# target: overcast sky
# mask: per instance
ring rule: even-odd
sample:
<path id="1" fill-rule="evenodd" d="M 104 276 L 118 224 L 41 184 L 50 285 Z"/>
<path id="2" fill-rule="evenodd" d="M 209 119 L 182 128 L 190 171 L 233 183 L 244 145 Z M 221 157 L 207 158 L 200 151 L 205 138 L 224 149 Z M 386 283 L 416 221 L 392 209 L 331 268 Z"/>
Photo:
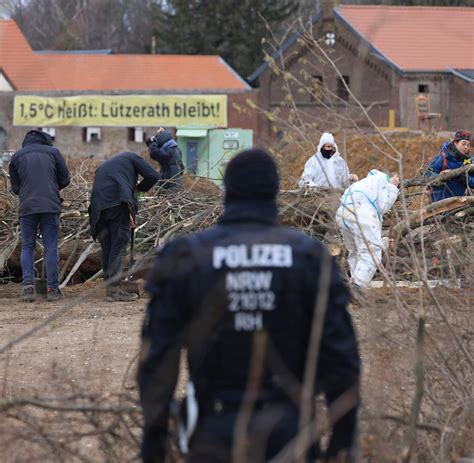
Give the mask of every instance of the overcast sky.
<path id="1" fill-rule="evenodd" d="M 5 0 L 0 0 L 0 16 L 1 18 L 5 18 L 9 16 L 9 2 Z"/>

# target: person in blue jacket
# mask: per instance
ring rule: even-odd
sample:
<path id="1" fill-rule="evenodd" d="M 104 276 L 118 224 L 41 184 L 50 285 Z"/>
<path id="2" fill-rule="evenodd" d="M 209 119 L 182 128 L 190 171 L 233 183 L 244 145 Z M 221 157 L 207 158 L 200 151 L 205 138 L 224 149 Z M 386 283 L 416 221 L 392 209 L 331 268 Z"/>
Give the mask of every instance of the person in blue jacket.
<path id="1" fill-rule="evenodd" d="M 13 193 L 19 195 L 19 216 L 22 245 L 21 250 L 21 263 L 23 284 L 22 301 L 31 302 L 36 298 L 34 283 L 35 273 L 34 258 L 38 228 L 41 232 L 44 247 L 44 260 L 48 287 L 47 298 L 50 302 L 65 298 L 59 287 L 59 272 L 58 241 L 59 237 L 61 204 L 60 190 L 66 187 L 70 182 L 70 175 L 65 161 L 59 150 L 54 147 L 50 135 L 40 130 L 30 130 L 25 135 L 21 149 L 14 154 L 9 166 L 9 174 Z"/>
<path id="2" fill-rule="evenodd" d="M 424 176 L 430 179 L 434 178 L 442 172 L 444 172 L 472 164 L 473 160 L 470 150 L 471 137 L 471 133 L 463 130 L 459 130 L 455 134 L 453 141 L 444 143 L 439 153 L 431 161 Z M 438 201 L 455 196 L 465 196 L 467 188 L 474 188 L 474 174 L 463 174 L 449 180 L 442 184 L 431 187 L 431 198 L 432 202 Z"/>
<path id="3" fill-rule="evenodd" d="M 146 140 L 146 144 L 149 150 L 150 157 L 161 165 L 161 172 L 162 176 L 159 184 L 162 188 L 169 189 L 179 189 L 182 185 L 181 176 L 184 170 L 184 166 L 182 162 L 182 154 L 178 145 L 174 139 L 170 131 L 162 127 L 160 127 L 154 136 Z"/>
<path id="4" fill-rule="evenodd" d="M 145 315 L 138 378 L 144 421 L 142 456 L 144 463 L 164 462 L 171 452 L 166 443 L 172 431 L 168 421 L 179 370 L 181 349 L 186 347 L 190 381 L 188 385 L 189 420 L 187 430 L 179 441 L 183 451 L 189 445 L 188 463 L 234 461 L 232 452 L 239 435 L 243 439 L 245 454 L 235 461 L 268 461 L 282 451 L 298 434 L 300 424 L 307 425 L 314 419 L 314 398 L 318 392 L 324 393 L 333 421 L 333 431 L 326 453 L 327 461 L 350 461 L 341 457 L 350 454 L 355 438 L 359 394 L 360 360 L 356 336 L 347 310 L 350 294 L 337 265 L 322 243 L 294 230 L 278 225 L 276 196 L 279 189 L 279 178 L 274 160 L 262 150 L 252 149 L 240 153 L 229 162 L 224 177 L 225 192 L 224 211 L 217 225 L 197 234 L 180 237 L 166 244 L 158 253 L 146 287 L 151 296 Z M 240 420 L 246 409 L 249 413 L 243 424 Z M 196 423 L 194 433 L 191 428 L 194 416 Z M 301 400 L 307 391 L 309 402 Z"/>

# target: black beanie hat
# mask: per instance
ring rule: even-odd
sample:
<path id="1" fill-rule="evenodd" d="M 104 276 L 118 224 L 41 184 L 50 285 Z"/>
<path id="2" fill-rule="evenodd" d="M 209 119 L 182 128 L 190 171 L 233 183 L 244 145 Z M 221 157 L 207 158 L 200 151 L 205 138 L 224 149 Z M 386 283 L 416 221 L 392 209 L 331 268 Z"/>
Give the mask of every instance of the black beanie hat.
<path id="1" fill-rule="evenodd" d="M 259 199 L 274 200 L 279 190 L 279 178 L 276 164 L 272 157 L 263 150 L 256 148 L 243 151 L 234 157 L 227 166 L 224 177 L 225 195 L 225 202 L 229 201 L 243 199 Z"/>

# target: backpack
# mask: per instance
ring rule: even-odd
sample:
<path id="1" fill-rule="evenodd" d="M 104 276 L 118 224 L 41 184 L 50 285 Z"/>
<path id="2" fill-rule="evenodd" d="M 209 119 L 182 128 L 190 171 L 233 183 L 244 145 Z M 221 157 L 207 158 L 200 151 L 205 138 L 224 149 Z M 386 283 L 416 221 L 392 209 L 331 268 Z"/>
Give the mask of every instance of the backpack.
<path id="1" fill-rule="evenodd" d="M 440 153 L 442 157 L 442 168 L 440 172 L 440 173 L 447 169 L 447 157 L 445 152 L 443 151 L 440 152 Z"/>
<path id="2" fill-rule="evenodd" d="M 442 149 L 439 153 L 439 154 L 442 158 L 442 167 L 439 173 L 440 173 L 446 170 L 447 169 L 447 165 L 448 163 L 446 154 Z M 431 186 L 427 188 L 427 192 L 429 197 L 432 203 L 434 201 L 433 194 L 433 189 Z"/>

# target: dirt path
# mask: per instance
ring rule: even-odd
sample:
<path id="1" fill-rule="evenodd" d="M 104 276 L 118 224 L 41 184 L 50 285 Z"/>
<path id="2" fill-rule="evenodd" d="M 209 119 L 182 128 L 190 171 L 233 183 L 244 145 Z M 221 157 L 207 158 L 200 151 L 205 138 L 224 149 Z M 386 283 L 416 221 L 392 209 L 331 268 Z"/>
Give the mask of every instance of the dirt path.
<path id="1" fill-rule="evenodd" d="M 0 285 L 0 346 L 4 345 L 45 320 L 67 304 L 72 306 L 70 310 L 0 356 L 0 403 L 13 397 L 58 397 L 70 395 L 72 391 L 103 397 L 124 392 L 135 398 L 135 359 L 139 344 L 139 334 L 147 299 L 143 298 L 132 303 L 106 303 L 101 286 L 67 288 L 65 301 L 54 303 L 23 303 L 18 300 L 19 285 Z M 420 293 L 416 290 L 403 290 L 403 308 L 397 307 L 392 295 L 384 290 L 372 290 L 369 306 L 350 308 L 359 338 L 363 365 L 363 407 L 360 414 L 366 455 L 374 458 L 367 461 L 380 463 L 396 461 L 406 437 L 393 417 L 407 421 L 414 393 L 415 379 L 414 375 L 416 327 L 414 316 L 420 303 Z M 427 330 L 437 342 L 444 356 L 449 359 L 454 371 L 468 375 L 463 357 L 436 311 L 425 299 Z M 427 373 L 433 376 L 428 390 L 436 406 L 449 408 L 456 397 L 450 388 L 450 379 L 444 375 L 445 367 L 427 342 Z M 463 291 L 443 294 L 445 310 L 450 310 L 451 325 L 457 330 L 472 327 L 472 320 L 468 315 L 471 296 Z M 106 458 L 98 450 L 100 445 L 87 438 L 80 438 L 73 445 L 77 451 L 86 452 L 93 461 L 119 461 L 116 455 Z M 421 421 L 442 427 L 443 422 L 428 401 L 421 413 Z M 33 461 L 17 455 L 18 443 L 12 440 L 9 447 L 10 455 L 1 461 Z M 127 461 L 133 461 L 137 449 L 133 442 L 121 453 Z M 35 461 L 64 461 L 51 456 L 46 449 L 46 457 Z M 138 440 L 140 432 L 138 422 L 134 422 L 133 432 Z M 466 337 L 466 349 L 472 349 L 472 338 Z M 72 457 L 69 461 L 81 461 Z M 93 450 L 83 449 L 89 445 Z"/>
<path id="2" fill-rule="evenodd" d="M 109 303 L 104 300 L 102 289 L 87 289 L 91 294 L 79 301 L 65 314 L 10 350 L 8 354 L 1 354 L 0 383 L 5 395 L 38 392 L 43 394 L 49 390 L 52 376 L 61 377 L 66 381 L 86 385 L 96 393 L 109 392 L 119 392 L 122 387 L 126 371 L 136 354 L 139 344 L 139 335 L 146 299 L 141 299 L 131 303 Z M 2 345 L 42 322 L 66 304 L 72 302 L 77 295 L 77 290 L 66 290 L 67 301 L 49 303 L 43 300 L 32 303 L 24 303 L 18 300 L 19 287 L 8 285 L 0 289 L 0 340 Z M 130 388 L 135 369 L 131 369 L 125 383 Z"/>

